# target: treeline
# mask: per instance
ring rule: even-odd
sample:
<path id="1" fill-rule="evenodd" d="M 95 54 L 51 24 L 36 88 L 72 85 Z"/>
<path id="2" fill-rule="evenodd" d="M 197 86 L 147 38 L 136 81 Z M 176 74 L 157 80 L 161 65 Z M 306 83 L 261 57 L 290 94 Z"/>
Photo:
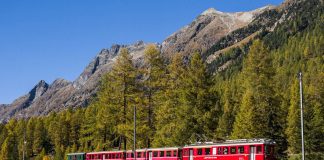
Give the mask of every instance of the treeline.
<path id="1" fill-rule="evenodd" d="M 277 142 L 276 152 L 280 158 L 284 158 L 288 155 L 293 156 L 300 153 L 300 129 L 299 87 L 297 74 L 300 70 L 303 74 L 304 92 L 305 146 L 307 154 L 324 153 L 324 53 L 324 33 L 323 16 L 315 25 L 290 37 L 276 49 L 269 50 L 269 41 L 275 41 L 279 38 L 275 36 L 266 39 L 254 40 L 248 51 L 244 52 L 243 64 L 235 63 L 226 70 L 212 74 L 198 53 L 193 54 L 188 61 L 179 54 L 175 54 L 171 60 L 166 60 L 155 46 L 148 46 L 145 51 L 143 67 L 136 67 L 127 49 L 122 49 L 111 71 L 102 77 L 100 89 L 96 96 L 88 107 L 74 110 L 70 109 L 59 113 L 52 113 L 45 117 L 34 117 L 27 120 L 11 120 L 6 124 L 0 124 L 0 160 L 35 159 L 50 159 L 61 160 L 66 158 L 64 154 L 72 152 L 85 152 L 118 149 L 132 149 L 133 135 L 133 119 L 134 107 L 137 108 L 137 148 L 173 146 L 188 144 L 198 141 L 209 141 L 221 139 L 248 138 L 271 138 Z"/>

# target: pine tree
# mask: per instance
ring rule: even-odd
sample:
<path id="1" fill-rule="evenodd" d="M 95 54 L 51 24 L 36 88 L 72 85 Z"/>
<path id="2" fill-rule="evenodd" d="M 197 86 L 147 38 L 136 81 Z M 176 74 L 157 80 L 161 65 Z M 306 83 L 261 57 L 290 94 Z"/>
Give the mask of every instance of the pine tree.
<path id="1" fill-rule="evenodd" d="M 230 135 L 232 131 L 235 118 L 234 110 L 234 103 L 232 99 L 234 98 L 230 92 L 231 92 L 230 90 L 232 89 L 230 85 L 230 82 L 226 82 L 228 83 L 225 83 L 225 89 L 223 99 L 224 99 L 223 112 L 220 118 L 218 123 L 218 127 L 216 131 L 216 138 L 227 139 Z"/>
<path id="2" fill-rule="evenodd" d="M 156 129 L 154 125 L 155 123 L 155 109 L 159 106 L 160 106 L 162 94 L 164 92 L 165 84 L 165 77 L 166 69 L 164 64 L 164 60 L 161 55 L 161 54 L 155 45 L 148 45 L 145 50 L 144 61 L 145 61 L 144 66 L 145 66 L 144 75 L 144 89 L 146 100 L 147 109 L 148 115 L 147 113 L 149 132 L 145 135 L 147 135 L 147 147 L 149 148 L 151 145 L 152 138 Z"/>
<path id="3" fill-rule="evenodd" d="M 64 158 L 64 153 L 61 148 L 63 147 L 60 146 L 56 146 L 55 149 L 54 160 L 63 160 Z"/>
<path id="4" fill-rule="evenodd" d="M 296 79 L 291 87 L 291 94 L 290 105 L 287 120 L 287 127 L 285 132 L 287 136 L 288 146 L 288 150 L 290 154 L 298 153 L 301 151 L 300 144 L 301 140 L 300 131 L 300 120 L 299 93 L 299 84 L 297 80 Z"/>
<path id="5" fill-rule="evenodd" d="M 76 152 L 80 146 L 79 140 L 81 137 L 81 136 L 80 132 L 83 121 L 84 114 L 84 110 L 82 109 L 77 109 L 73 114 L 71 118 L 71 127 L 70 140 L 69 140 L 71 144 L 74 144 L 72 145 L 76 147 L 75 148 L 74 152 Z"/>
<path id="6" fill-rule="evenodd" d="M 103 143 L 107 146 L 113 147 L 116 143 L 121 150 L 123 144 L 123 149 L 127 150 L 127 142 L 132 136 L 130 135 L 132 123 L 131 124 L 133 114 L 130 115 L 131 109 L 136 102 L 135 101 L 137 94 L 136 83 L 137 85 L 136 79 L 138 76 L 138 72 L 133 63 L 131 56 L 126 48 L 122 48 L 111 71 L 105 75 L 102 81 L 101 88 L 100 92 L 98 94 L 97 101 L 93 105 L 101 110 L 100 112 L 106 112 L 106 114 L 100 113 L 96 114 L 99 121 L 97 121 L 98 133 L 98 141 L 95 143 Z M 108 143 L 108 139 L 110 139 L 111 143 Z"/>
<path id="7" fill-rule="evenodd" d="M 26 149 L 27 157 L 33 157 L 34 155 L 33 149 L 34 141 L 34 135 L 36 120 L 37 119 L 33 117 L 28 120 L 26 134 L 27 143 L 26 144 Z"/>
<path id="8" fill-rule="evenodd" d="M 15 133 L 9 133 L 6 139 L 2 145 L 1 148 L 0 156 L 0 160 L 16 160 L 18 155 L 18 146 L 17 142 L 16 135 L 13 134 Z"/>
<path id="9" fill-rule="evenodd" d="M 33 143 L 33 147 L 32 145 L 33 151 L 33 153 L 40 154 L 45 147 L 47 147 L 47 135 L 43 122 L 43 120 L 39 118 L 39 119 L 36 120 L 35 129 L 34 128 L 34 133 L 33 138 L 34 136 Z M 42 156 L 41 158 L 43 158 Z"/>
<path id="10" fill-rule="evenodd" d="M 272 67 L 271 58 L 268 50 L 260 40 L 256 40 L 250 48 L 250 51 L 246 61 L 244 62 L 243 69 L 242 77 L 245 81 L 244 88 L 245 86 L 245 91 L 240 109 L 235 121 L 234 125 L 234 129 L 232 134 L 232 138 L 242 138 L 263 137 L 275 139 L 279 139 L 282 134 L 282 127 L 278 121 L 280 114 L 279 104 L 273 89 L 272 82 L 272 78 L 274 70 Z"/>
<path id="11" fill-rule="evenodd" d="M 157 131 L 154 138 L 153 145 L 154 147 L 173 146 L 185 144 L 187 140 L 183 136 L 185 130 L 186 124 L 186 115 L 182 113 L 184 104 L 183 100 L 184 96 L 183 94 L 184 90 L 184 75 L 186 71 L 185 65 L 183 61 L 183 58 L 181 54 L 176 54 L 173 58 L 171 63 L 168 67 L 167 82 L 167 86 L 165 89 L 162 105 L 156 109 L 156 129 Z"/>
<path id="12" fill-rule="evenodd" d="M 95 126 L 96 122 L 96 118 L 95 115 L 97 114 L 97 110 L 95 107 L 91 106 L 89 106 L 85 111 L 84 118 L 83 122 L 81 126 L 80 132 L 81 138 L 80 136 L 79 142 L 81 146 L 81 150 L 85 151 L 83 152 L 88 152 L 93 150 L 94 148 L 94 137 L 96 130 Z M 60 145 L 55 145 L 58 146 L 62 146 Z"/>
<path id="13" fill-rule="evenodd" d="M 207 72 L 206 65 L 201 58 L 199 53 L 194 53 L 190 61 L 184 81 L 185 85 L 184 97 L 185 103 L 184 113 L 187 114 L 188 121 L 187 126 L 188 130 L 186 133 L 190 135 L 190 137 L 185 137 L 195 142 L 196 141 L 208 140 L 210 138 L 214 135 L 213 131 L 216 129 L 217 119 L 217 114 L 215 113 L 218 108 L 216 104 L 216 100 L 217 96 L 210 93 L 209 87 L 211 84 L 210 76 Z"/>

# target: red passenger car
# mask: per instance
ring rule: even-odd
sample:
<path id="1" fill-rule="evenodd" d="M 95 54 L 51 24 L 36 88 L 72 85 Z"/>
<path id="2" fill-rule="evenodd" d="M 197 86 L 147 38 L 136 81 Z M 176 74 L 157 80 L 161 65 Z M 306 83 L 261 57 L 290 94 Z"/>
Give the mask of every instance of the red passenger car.
<path id="1" fill-rule="evenodd" d="M 135 154 L 136 156 L 136 160 L 146 160 L 147 158 L 147 149 L 138 149 Z M 126 160 L 135 160 L 133 151 L 132 150 L 128 150 L 130 151 L 127 151 L 127 156 Z"/>
<path id="2" fill-rule="evenodd" d="M 95 152 L 87 153 L 86 156 L 86 160 L 125 160 L 125 152 L 123 151 L 105 151 L 101 152 Z"/>
<path id="3" fill-rule="evenodd" d="M 275 142 L 271 140 L 267 139 L 241 139 L 239 140 L 230 140 L 220 143 L 197 143 L 193 145 L 186 146 L 182 148 L 180 147 L 157 148 L 143 149 L 138 149 L 135 154 L 131 151 L 112 151 L 96 152 L 86 153 L 85 160 L 135 160 L 135 156 L 137 160 L 275 160 L 274 153 L 274 148 Z"/>
<path id="4" fill-rule="evenodd" d="M 273 148 L 274 146 L 274 142 L 270 140 L 262 139 L 251 139 L 247 140 L 237 140 L 227 141 L 223 143 L 211 143 L 197 144 L 183 147 L 183 160 L 203 160 L 207 159 L 228 160 L 274 160 L 274 152 Z"/>
<path id="5" fill-rule="evenodd" d="M 178 147 L 171 147 L 167 148 L 159 148 L 147 149 L 147 154 L 148 159 L 146 160 L 181 160 L 182 158 L 182 149 Z"/>

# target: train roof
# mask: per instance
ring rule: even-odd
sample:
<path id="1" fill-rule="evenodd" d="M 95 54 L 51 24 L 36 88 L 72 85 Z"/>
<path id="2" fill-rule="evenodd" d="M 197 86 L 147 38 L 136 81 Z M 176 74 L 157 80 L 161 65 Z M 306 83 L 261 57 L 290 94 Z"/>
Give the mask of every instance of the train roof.
<path id="1" fill-rule="evenodd" d="M 86 154 L 101 154 L 114 153 L 122 153 L 126 151 L 122 150 L 117 150 L 115 151 L 104 151 L 94 152 L 90 152 Z"/>
<path id="2" fill-rule="evenodd" d="M 225 146 L 223 145 L 229 146 L 240 145 L 244 145 L 249 144 L 247 145 L 258 144 L 265 144 L 274 145 L 275 143 L 276 142 L 270 139 L 261 138 L 259 139 L 244 139 L 230 140 L 215 142 L 199 142 L 192 144 L 184 146 L 185 147 L 192 147 L 215 146 Z"/>
<path id="3" fill-rule="evenodd" d="M 164 150 L 175 150 L 183 148 L 181 147 L 165 147 L 163 148 L 150 148 L 146 150 L 151 151 Z"/>
<path id="4" fill-rule="evenodd" d="M 66 155 L 81 155 L 86 154 L 84 152 L 81 152 L 77 153 L 69 153 Z"/>
<path id="5" fill-rule="evenodd" d="M 147 148 L 144 148 L 140 149 L 136 149 L 136 151 L 142 152 L 148 150 Z M 133 150 L 127 150 L 128 153 L 133 152 Z"/>

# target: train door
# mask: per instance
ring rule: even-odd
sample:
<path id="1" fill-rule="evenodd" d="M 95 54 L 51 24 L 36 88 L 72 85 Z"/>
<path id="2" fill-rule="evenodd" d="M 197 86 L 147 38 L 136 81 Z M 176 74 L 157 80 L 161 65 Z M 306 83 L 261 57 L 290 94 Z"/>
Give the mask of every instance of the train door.
<path id="1" fill-rule="evenodd" d="M 250 146 L 250 160 L 256 160 L 256 147 L 254 146 Z"/>
<path id="2" fill-rule="evenodd" d="M 152 160 L 153 155 L 152 151 L 149 151 L 149 160 Z"/>
<path id="3" fill-rule="evenodd" d="M 189 149 L 189 160 L 193 160 L 194 158 L 193 149 L 191 149 L 193 148 Z"/>

